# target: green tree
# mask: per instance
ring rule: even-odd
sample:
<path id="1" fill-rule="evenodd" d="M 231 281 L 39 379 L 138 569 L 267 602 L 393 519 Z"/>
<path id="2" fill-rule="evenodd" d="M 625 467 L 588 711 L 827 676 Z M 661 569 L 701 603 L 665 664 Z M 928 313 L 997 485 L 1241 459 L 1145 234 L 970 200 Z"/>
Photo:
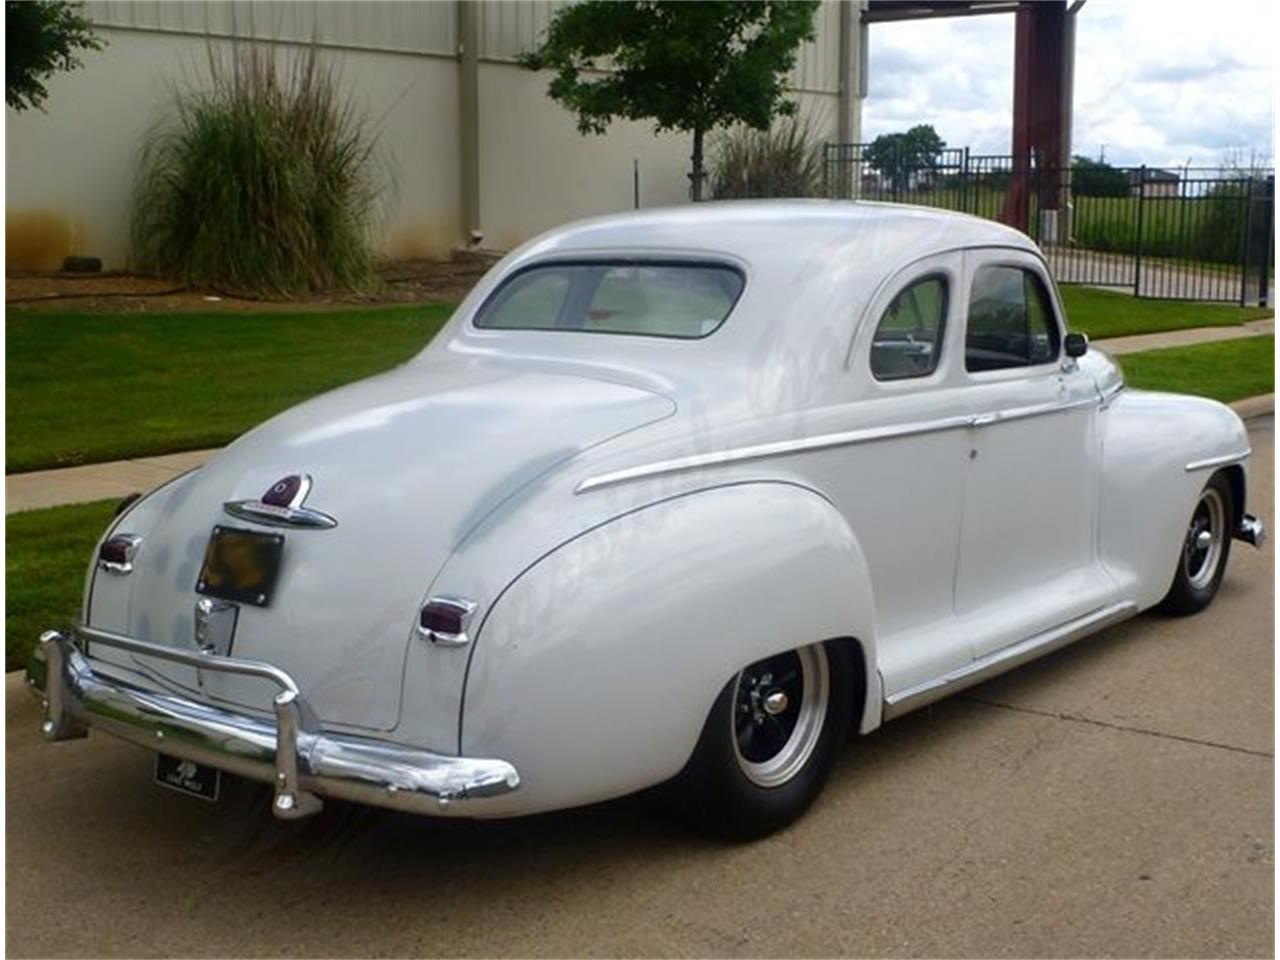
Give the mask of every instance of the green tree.
<path id="1" fill-rule="evenodd" d="M 1125 172 L 1115 168 L 1103 161 L 1095 161 L 1082 156 L 1073 156 L 1071 166 L 1071 185 L 1072 193 L 1077 196 L 1110 197 L 1127 197 L 1130 193 L 1129 178 Z"/>
<path id="2" fill-rule="evenodd" d="M 930 124 L 919 124 L 904 132 L 879 135 L 864 151 L 863 158 L 872 167 L 889 178 L 895 191 L 905 190 L 909 186 L 911 173 L 919 171 L 934 169 L 938 155 L 947 145 Z"/>
<path id="3" fill-rule="evenodd" d="M 738 122 L 759 130 L 768 129 L 776 116 L 793 114 L 797 105 L 785 98 L 785 77 L 795 64 L 799 44 L 813 38 L 816 0 L 715 0 L 711 2 L 673 2 L 669 0 L 587 0 L 561 9 L 552 19 L 544 43 L 520 59 L 525 68 L 556 70 L 548 95 L 577 114 L 579 132 L 601 134 L 615 118 L 654 120 L 657 131 L 674 130 L 692 134 L 691 197 L 701 199 L 704 176 L 703 143 L 706 132 Z"/>
<path id="4" fill-rule="evenodd" d="M 70 71 L 83 65 L 75 53 L 80 50 L 100 50 L 104 42 L 93 35 L 90 24 L 80 13 L 81 4 L 54 0 L 6 0 L 6 104 L 19 112 L 33 106 L 41 110 L 48 94 L 44 81 L 57 71 Z"/>

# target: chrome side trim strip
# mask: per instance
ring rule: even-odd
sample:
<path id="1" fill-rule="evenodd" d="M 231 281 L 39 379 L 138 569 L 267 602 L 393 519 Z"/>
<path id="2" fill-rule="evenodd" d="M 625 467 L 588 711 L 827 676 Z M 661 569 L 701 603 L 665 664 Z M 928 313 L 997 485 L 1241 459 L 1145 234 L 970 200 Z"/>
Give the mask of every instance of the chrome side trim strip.
<path id="1" fill-rule="evenodd" d="M 585 479 L 575 488 L 575 494 L 637 479 L 802 452 L 807 452 L 894 438 L 968 427 L 972 418 L 968 416 L 953 416 L 906 426 L 878 427 L 753 445 L 709 453 L 691 455 L 618 470 Z"/>
<path id="2" fill-rule="evenodd" d="M 1251 448 L 1246 448 L 1242 452 L 1214 457 L 1191 462 L 1186 464 L 1185 471 L 1190 472 L 1224 465 L 1240 461 L 1247 458 L 1251 455 Z"/>
<path id="3" fill-rule="evenodd" d="M 1138 609 L 1135 602 L 1126 601 L 1111 605 L 1002 649 L 935 679 L 918 684 L 885 698 L 882 716 L 887 721 L 921 707 L 1067 645 L 1072 642 L 1136 614 Z"/>
<path id="4" fill-rule="evenodd" d="M 1055 402 L 976 415 L 961 415 L 920 422 L 916 424 L 869 428 L 752 445 L 709 453 L 690 455 L 617 470 L 586 478 L 574 489 L 577 494 L 634 480 L 797 453 L 809 452 L 962 428 L 978 428 L 995 424 L 1057 413 L 1098 404 L 1097 396 L 1065 403 Z"/>
<path id="5" fill-rule="evenodd" d="M 1125 383 L 1121 381 L 1101 392 L 1101 409 L 1107 409 L 1125 388 Z"/>

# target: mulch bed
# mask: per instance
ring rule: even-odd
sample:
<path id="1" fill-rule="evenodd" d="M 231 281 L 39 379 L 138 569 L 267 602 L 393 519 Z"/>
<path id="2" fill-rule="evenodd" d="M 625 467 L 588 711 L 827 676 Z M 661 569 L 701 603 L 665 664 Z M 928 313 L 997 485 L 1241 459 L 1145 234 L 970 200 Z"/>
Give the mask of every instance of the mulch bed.
<path id="1" fill-rule="evenodd" d="M 367 293 L 317 293 L 286 299 L 271 299 L 214 288 L 195 288 L 168 280 L 124 273 L 31 275 L 6 277 L 6 305 L 28 309 L 119 313 L 138 312 L 308 311 L 388 304 L 404 304 L 427 301 L 459 302 L 496 260 L 496 254 L 467 254 L 446 262 L 424 260 L 388 262 L 379 268 L 379 287 Z"/>

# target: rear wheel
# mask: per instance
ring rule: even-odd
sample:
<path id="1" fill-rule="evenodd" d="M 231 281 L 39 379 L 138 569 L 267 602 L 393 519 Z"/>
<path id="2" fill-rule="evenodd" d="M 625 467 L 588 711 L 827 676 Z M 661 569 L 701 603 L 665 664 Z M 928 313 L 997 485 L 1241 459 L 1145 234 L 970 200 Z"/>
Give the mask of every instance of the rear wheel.
<path id="1" fill-rule="evenodd" d="M 1216 474 L 1210 479 L 1197 500 L 1192 512 L 1179 554 L 1177 570 L 1168 593 L 1161 603 L 1161 609 L 1176 615 L 1186 615 L 1198 612 L 1208 606 L 1216 594 L 1224 574 L 1231 545 L 1231 519 L 1234 515 L 1231 485 L 1225 474 Z"/>
<path id="2" fill-rule="evenodd" d="M 812 802 L 826 780 L 847 731 L 850 715 L 853 670 L 849 649 L 841 642 L 809 645 L 766 658 L 747 666 L 724 687 L 712 708 L 690 762 L 676 784 L 684 810 L 705 831 L 737 839 L 751 839 L 772 833 L 796 819 Z"/>

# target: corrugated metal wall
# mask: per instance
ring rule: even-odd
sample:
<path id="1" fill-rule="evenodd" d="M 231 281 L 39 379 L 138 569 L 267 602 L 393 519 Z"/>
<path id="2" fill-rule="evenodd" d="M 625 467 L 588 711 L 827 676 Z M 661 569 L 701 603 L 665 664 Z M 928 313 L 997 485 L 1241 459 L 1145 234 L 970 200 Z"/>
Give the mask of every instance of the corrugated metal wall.
<path id="1" fill-rule="evenodd" d="M 363 0 L 357 3 L 325 2 L 321 0 L 188 0 L 184 3 L 161 0 L 91 0 L 84 5 L 87 14 L 95 24 L 116 28 L 303 42 L 315 39 L 322 44 L 378 51 L 453 56 L 456 50 L 456 5 L 452 2 L 398 2 L 394 0 Z"/>
<path id="2" fill-rule="evenodd" d="M 358 3 L 327 2 L 323 0 L 189 0 L 180 3 L 163 0 L 91 0 L 85 4 L 87 14 L 98 25 L 114 28 L 305 42 L 315 39 L 322 44 L 348 48 L 454 57 L 457 47 L 457 7 L 452 1 L 406 2 L 399 0 L 364 0 Z M 568 0 L 479 0 L 480 58 L 492 61 L 509 62 L 538 43 L 553 13 Z M 790 83 L 795 89 L 831 94 L 838 92 L 838 4 L 833 0 L 824 0 L 815 21 L 817 39 L 803 46 Z"/>
<path id="3" fill-rule="evenodd" d="M 7 111 L 6 260 L 10 269 L 55 270 L 67 254 L 101 256 L 110 270 L 128 266 L 131 201 L 140 147 L 158 119 L 172 114 L 174 84 L 203 78 L 207 46 L 226 52 L 227 38 L 239 37 L 330 46 L 342 67 L 344 88 L 379 131 L 378 153 L 390 180 L 380 247 L 391 257 L 442 257 L 471 238 L 462 196 L 468 184 L 476 183 L 484 245 L 508 249 L 554 224 L 599 213 L 687 202 L 690 138 L 674 131 L 656 135 L 649 121 L 617 121 L 604 136 L 581 136 L 572 113 L 547 97 L 547 76 L 536 76 L 512 65 L 519 53 L 535 46 L 562 0 L 474 0 L 479 38 L 476 117 L 463 116 L 462 67 L 456 53 L 460 5 L 452 0 L 397 2 L 390 0 L 189 0 L 90 0 L 85 7 L 109 46 L 84 58 L 84 69 L 51 77 L 51 111 Z M 825 0 L 817 17 L 817 40 L 803 48 L 792 80 L 797 99 L 822 139 L 835 139 L 838 129 L 839 3 Z M 460 148 L 469 122 L 477 129 L 477 156 L 468 158 Z M 855 100 L 848 107 L 856 131 L 859 109 Z"/>

